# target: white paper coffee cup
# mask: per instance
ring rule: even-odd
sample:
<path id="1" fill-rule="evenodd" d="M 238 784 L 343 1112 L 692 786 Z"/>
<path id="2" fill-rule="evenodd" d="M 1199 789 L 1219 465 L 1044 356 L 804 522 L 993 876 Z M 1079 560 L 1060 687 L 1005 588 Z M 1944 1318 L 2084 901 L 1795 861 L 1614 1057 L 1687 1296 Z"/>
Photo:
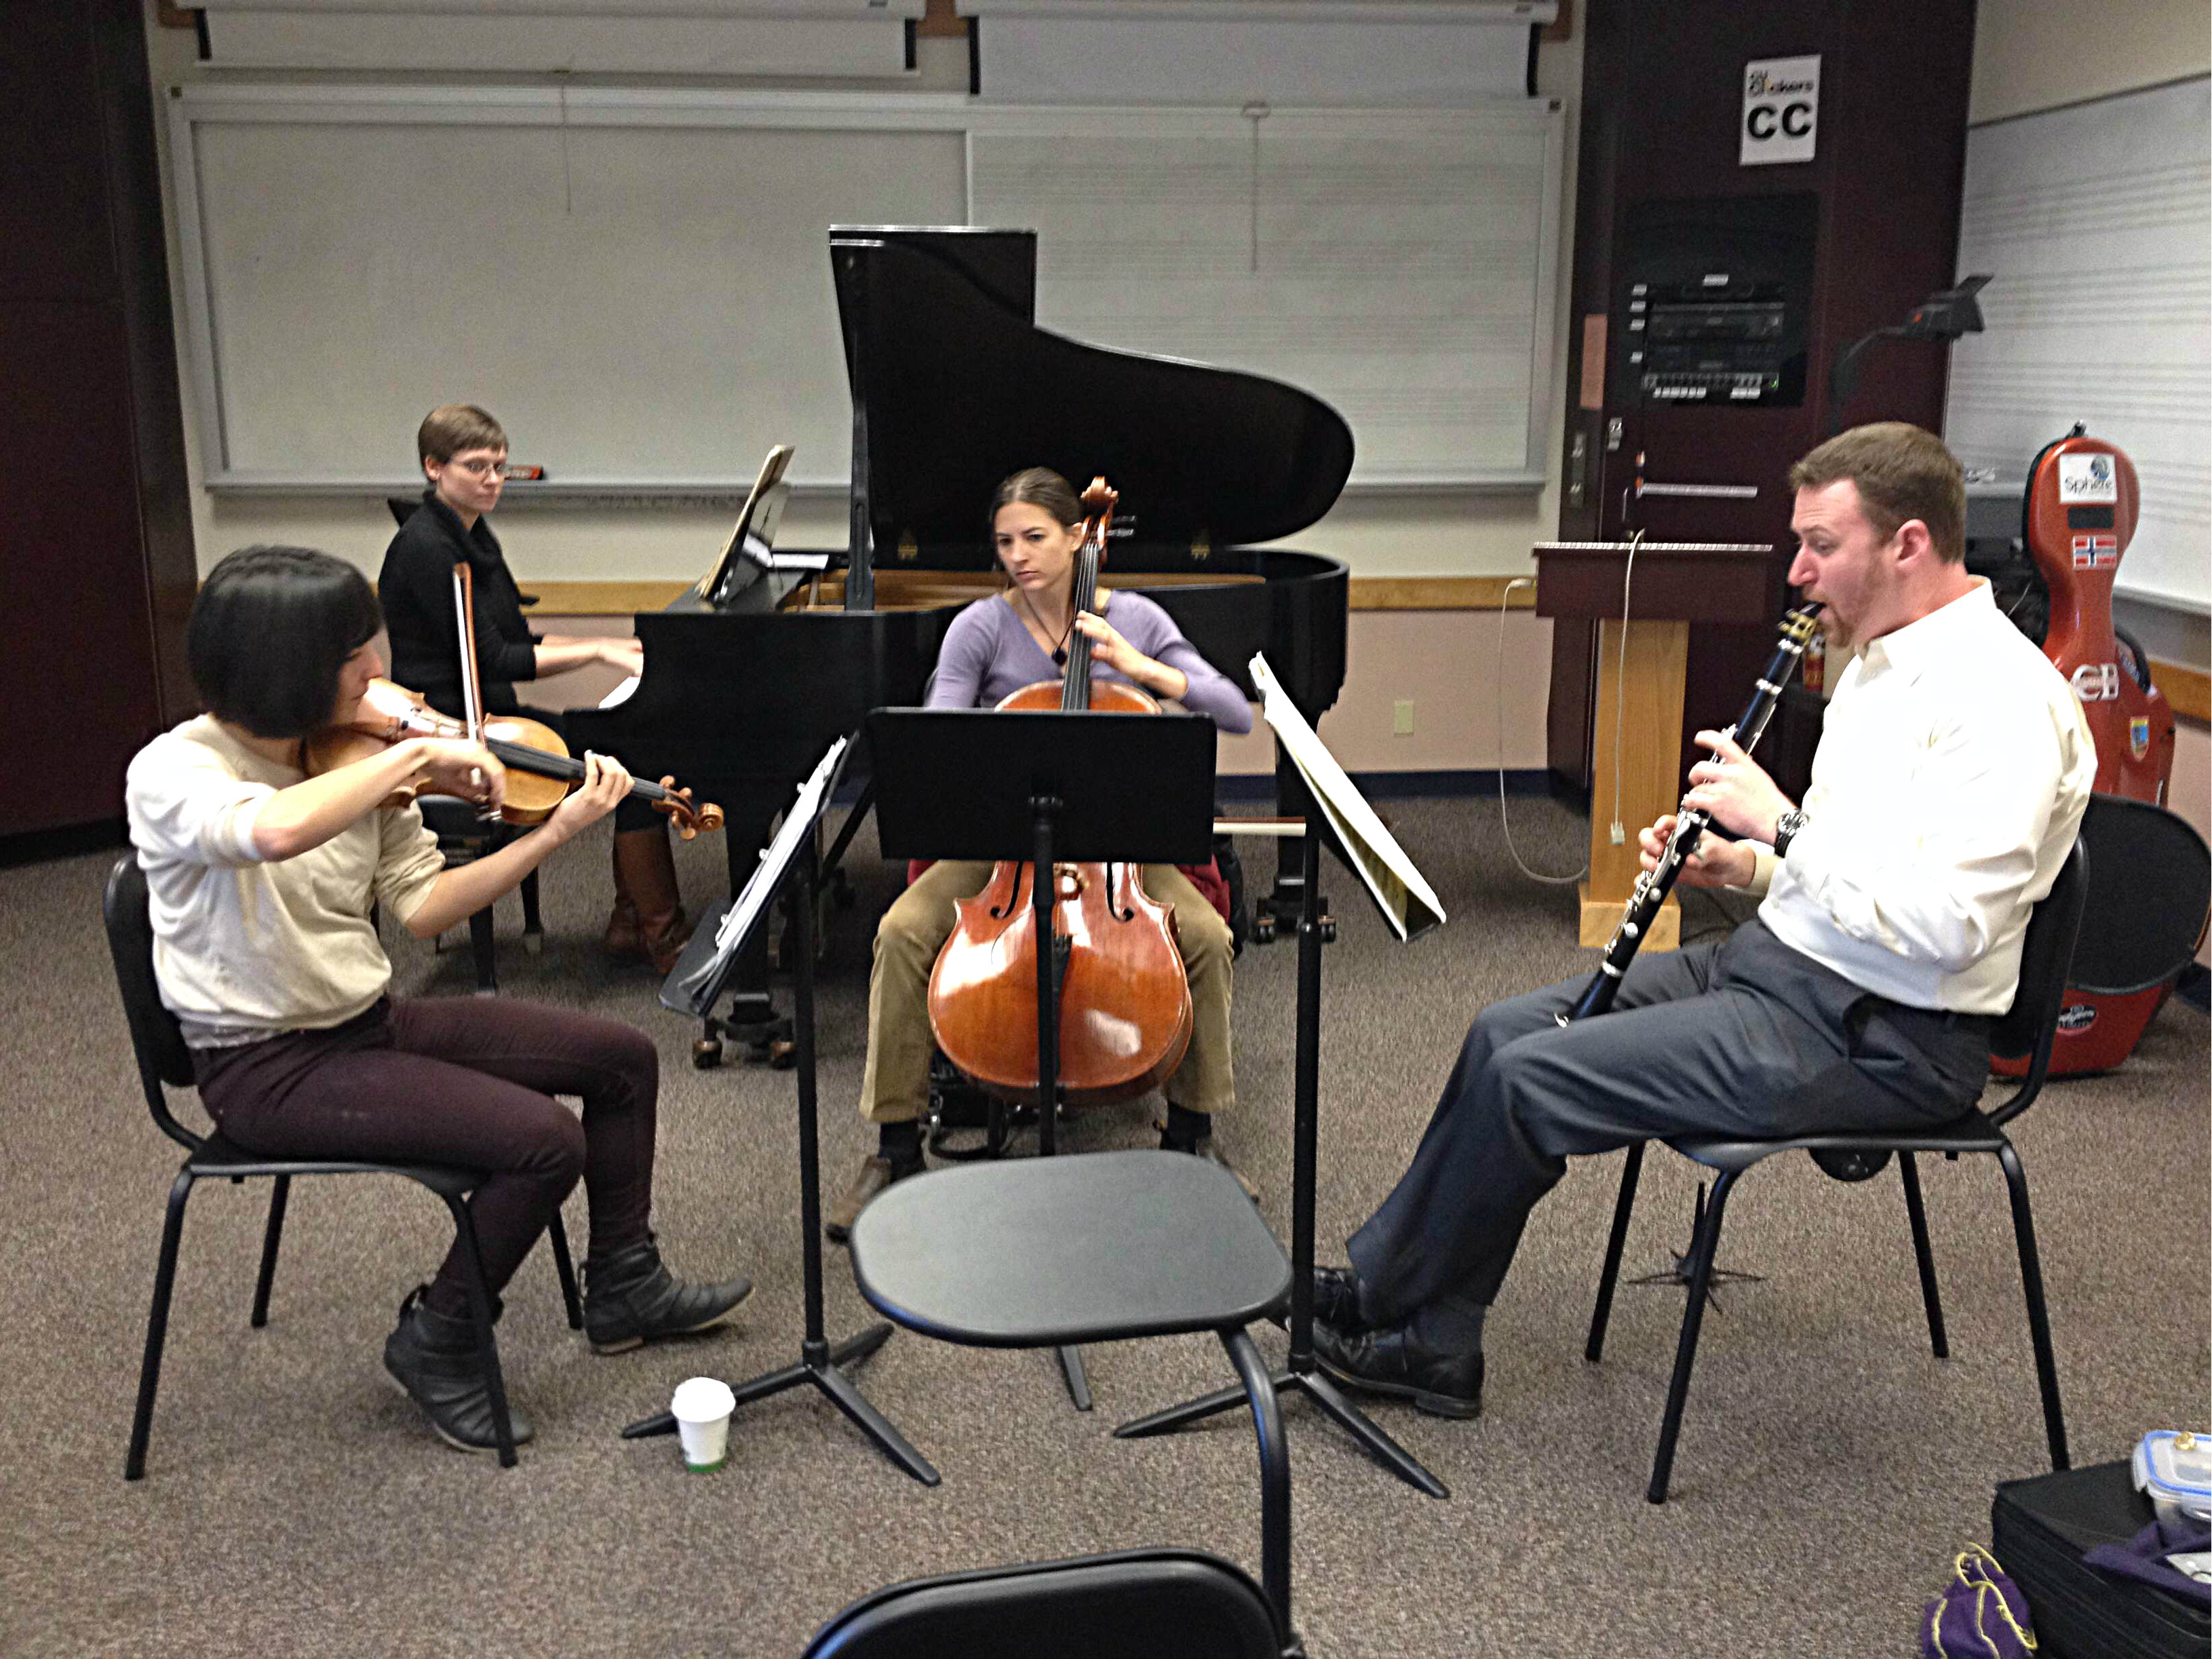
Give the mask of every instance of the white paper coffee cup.
<path id="1" fill-rule="evenodd" d="M 710 1377 L 693 1377 L 677 1386 L 670 1407 L 678 1425 L 684 1462 L 692 1472 L 708 1472 L 720 1468 L 726 1460 L 730 1419 L 735 1405 L 734 1394 L 724 1382 Z"/>

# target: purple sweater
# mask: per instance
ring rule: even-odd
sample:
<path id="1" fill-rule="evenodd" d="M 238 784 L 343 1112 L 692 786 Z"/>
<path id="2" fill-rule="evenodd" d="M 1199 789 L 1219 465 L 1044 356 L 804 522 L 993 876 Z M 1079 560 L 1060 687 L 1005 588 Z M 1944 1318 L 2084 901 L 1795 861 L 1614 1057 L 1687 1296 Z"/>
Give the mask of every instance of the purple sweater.
<path id="1" fill-rule="evenodd" d="M 1033 638 L 1011 605 L 996 597 L 974 602 L 957 617 L 947 631 L 925 702 L 931 708 L 991 708 L 1012 691 L 1036 682 L 1061 678 L 1062 671 Z M 1222 730 L 1240 734 L 1251 730 L 1252 709 L 1237 687 L 1204 660 L 1158 605 L 1139 593 L 1109 589 L 1103 614 L 1121 636 L 1143 654 L 1184 673 L 1190 684 L 1182 702 L 1188 709 L 1210 716 Z M 1093 659 L 1093 677 L 1129 684 L 1126 677 Z"/>

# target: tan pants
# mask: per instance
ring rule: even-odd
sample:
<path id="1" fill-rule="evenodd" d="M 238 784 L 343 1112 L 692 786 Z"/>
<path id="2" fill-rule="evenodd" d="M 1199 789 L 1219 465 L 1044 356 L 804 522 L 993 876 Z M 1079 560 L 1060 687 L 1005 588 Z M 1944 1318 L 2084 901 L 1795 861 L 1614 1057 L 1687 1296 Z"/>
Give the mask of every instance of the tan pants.
<path id="1" fill-rule="evenodd" d="M 957 922 L 956 902 L 982 890 L 994 866 L 985 861 L 941 861 L 927 869 L 885 913 L 877 932 L 870 988 L 869 1040 L 860 1108 L 865 1120 L 877 1123 L 914 1121 L 926 1110 L 933 1042 L 927 1014 L 927 983 L 938 955 Z M 1182 1063 L 1164 1085 L 1169 1100 L 1189 1111 L 1211 1114 L 1233 1107 L 1235 1098 L 1230 1027 L 1233 945 L 1229 927 L 1206 898 L 1173 866 L 1146 865 L 1141 882 L 1148 896 L 1171 907 L 1193 1000 L 1194 1031 Z"/>

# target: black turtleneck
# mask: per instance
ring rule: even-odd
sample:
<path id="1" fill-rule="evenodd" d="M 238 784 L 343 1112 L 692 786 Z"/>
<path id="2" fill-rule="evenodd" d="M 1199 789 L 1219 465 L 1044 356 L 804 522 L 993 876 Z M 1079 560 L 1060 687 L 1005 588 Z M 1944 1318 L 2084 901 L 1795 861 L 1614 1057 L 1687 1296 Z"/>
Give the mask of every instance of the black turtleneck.
<path id="1" fill-rule="evenodd" d="M 422 503 L 392 538 L 380 574 L 377 587 L 390 634 L 392 676 L 399 684 L 425 695 L 433 708 L 458 717 L 461 713 L 460 677 L 451 574 L 453 564 L 465 560 L 471 566 L 477 657 L 487 712 L 511 714 L 519 710 L 513 684 L 535 678 L 534 636 L 526 623 L 518 590 L 490 526 L 482 518 L 467 532 L 452 508 L 426 488 Z"/>

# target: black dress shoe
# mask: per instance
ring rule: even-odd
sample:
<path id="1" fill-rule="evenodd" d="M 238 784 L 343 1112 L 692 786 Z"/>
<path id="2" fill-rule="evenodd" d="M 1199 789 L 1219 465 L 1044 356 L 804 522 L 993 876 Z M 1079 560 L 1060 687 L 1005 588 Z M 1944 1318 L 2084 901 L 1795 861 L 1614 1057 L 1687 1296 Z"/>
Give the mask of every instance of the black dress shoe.
<path id="1" fill-rule="evenodd" d="M 1342 1335 L 1364 1334 L 1370 1327 L 1360 1312 L 1357 1279 L 1351 1267 L 1316 1267 L 1312 1277 L 1312 1305 L 1316 1324 L 1326 1324 Z"/>
<path id="2" fill-rule="evenodd" d="M 1313 1332 L 1315 1356 L 1323 1372 L 1356 1389 L 1408 1400 L 1421 1412 L 1464 1420 L 1480 1415 L 1484 1370 L 1483 1352 L 1455 1353 L 1431 1349 L 1419 1341 L 1407 1324 L 1372 1332 L 1346 1333 L 1317 1322 Z"/>
<path id="3" fill-rule="evenodd" d="M 1317 1265 L 1312 1271 L 1310 1299 L 1315 1326 L 1328 1325 L 1341 1334 L 1349 1335 L 1365 1331 L 1369 1328 L 1359 1310 L 1357 1282 L 1352 1268 Z M 1291 1317 L 1287 1301 L 1273 1322 L 1287 1330 Z"/>

